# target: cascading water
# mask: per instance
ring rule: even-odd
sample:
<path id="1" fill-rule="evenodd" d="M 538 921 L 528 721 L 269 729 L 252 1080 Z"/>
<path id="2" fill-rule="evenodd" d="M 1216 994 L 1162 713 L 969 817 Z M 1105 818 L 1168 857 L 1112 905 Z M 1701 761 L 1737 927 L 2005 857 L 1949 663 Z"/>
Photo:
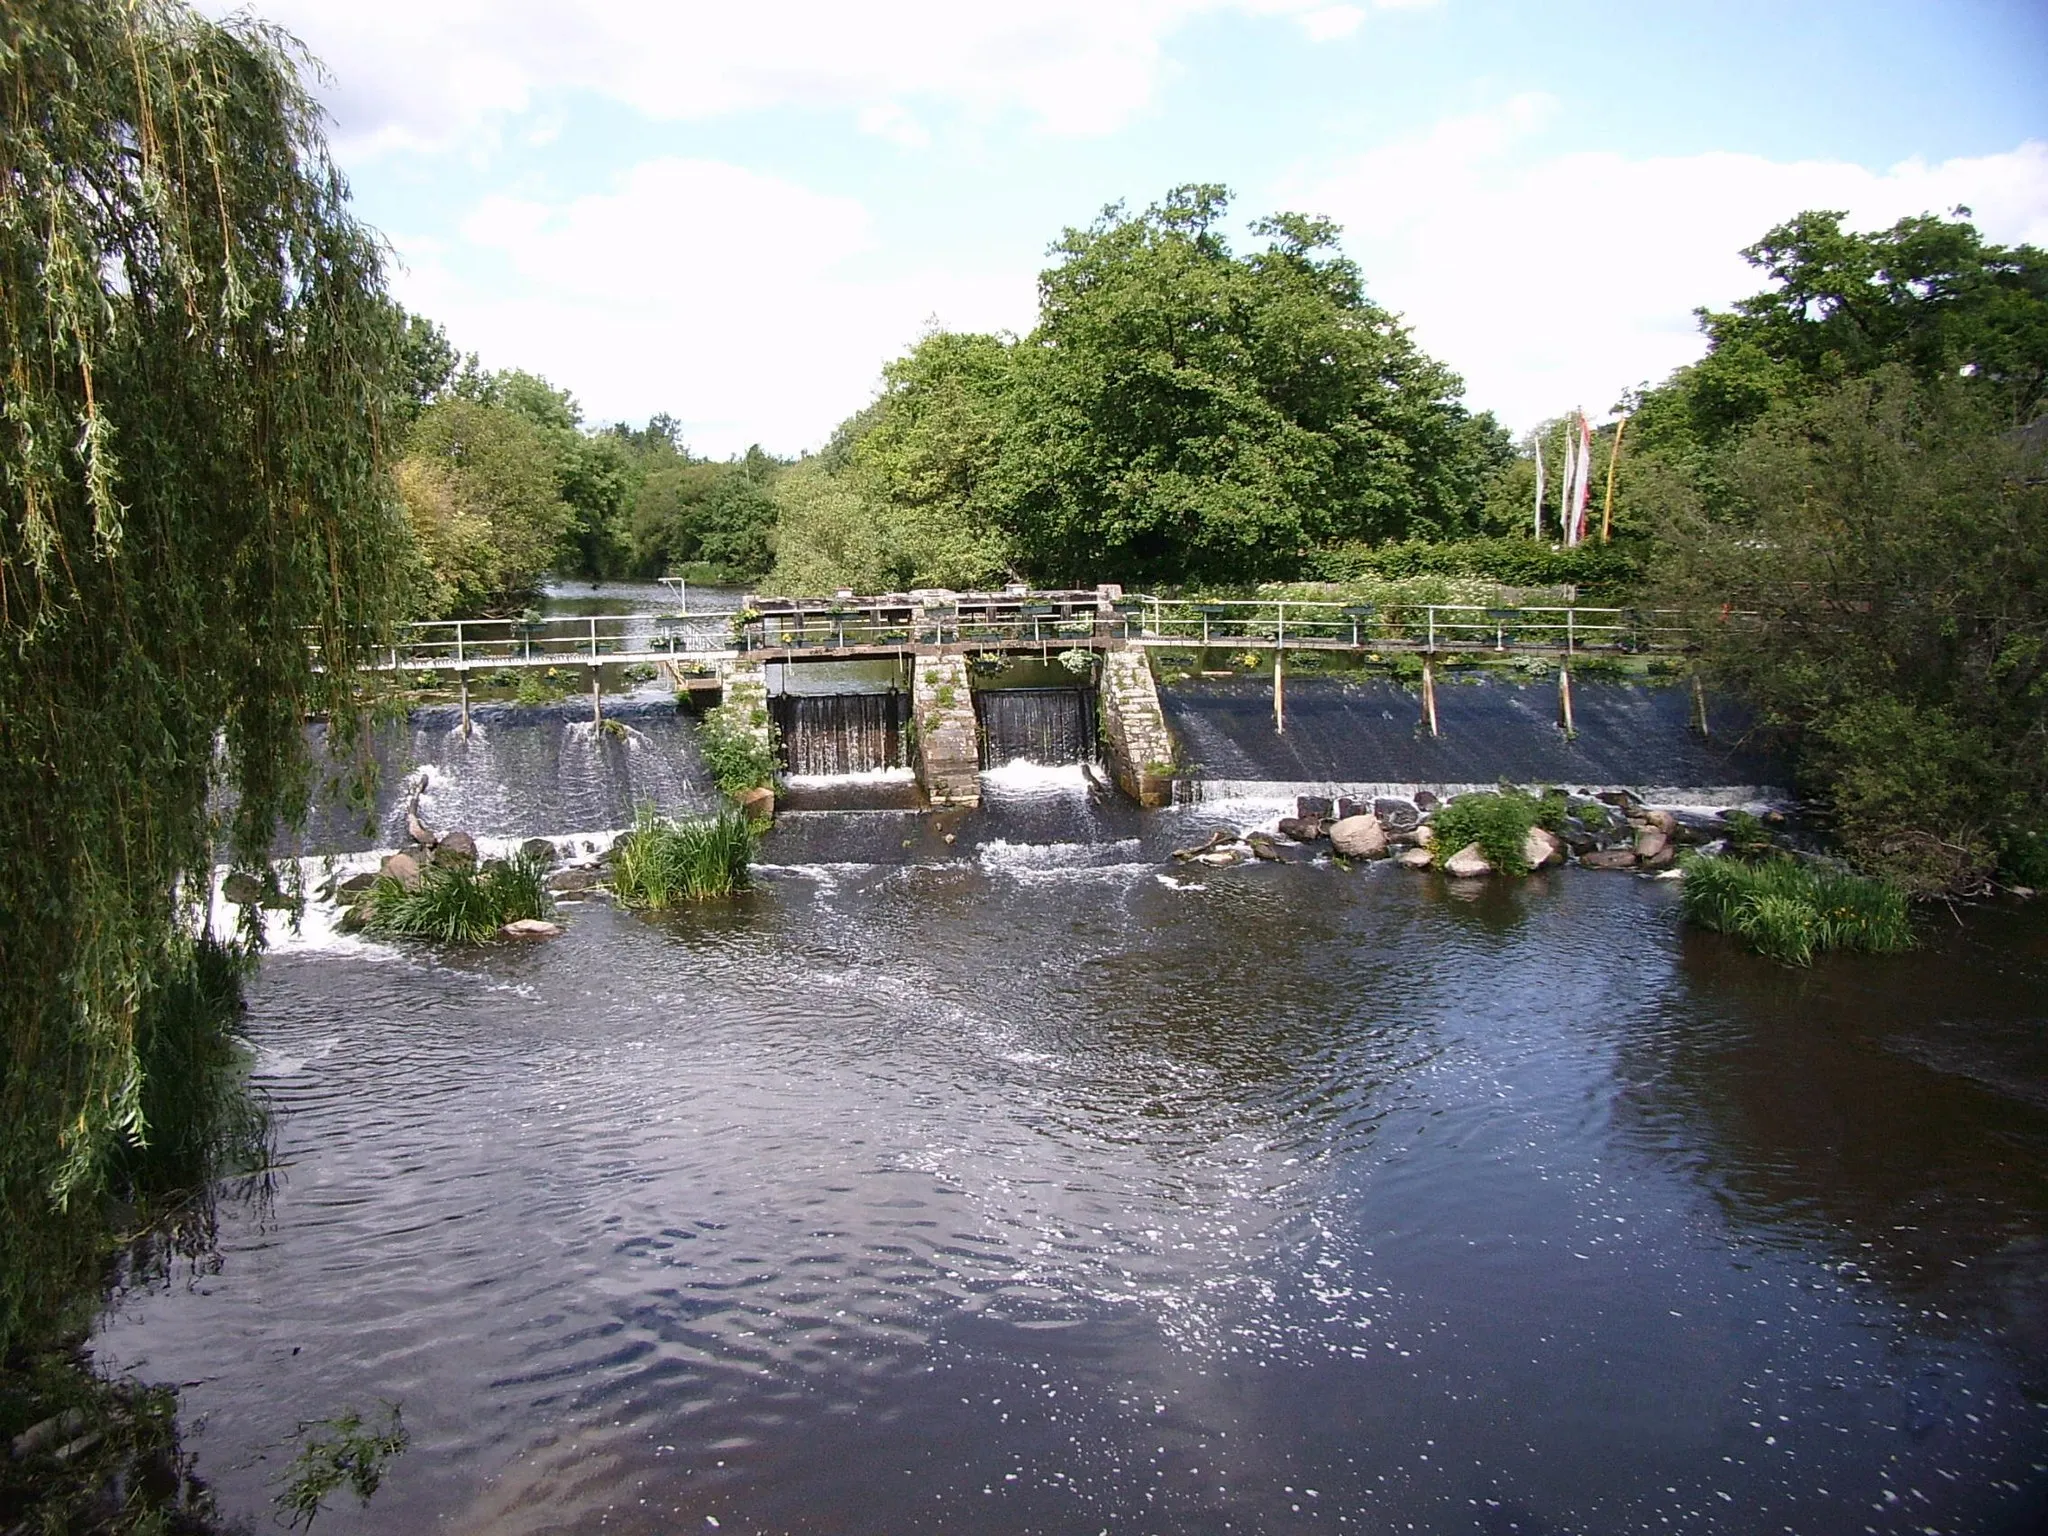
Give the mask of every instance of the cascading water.
<path id="1" fill-rule="evenodd" d="M 907 764 L 904 726 L 910 718 L 910 695 L 897 689 L 884 693 L 784 694 L 770 698 L 770 710 L 783 739 L 786 768 L 794 776 L 838 776 L 904 768 Z"/>
<path id="2" fill-rule="evenodd" d="M 973 698 L 981 734 L 981 763 L 987 769 L 1022 760 L 1055 766 L 1090 761 L 1095 758 L 1096 724 L 1092 694 L 1081 688 L 977 689 Z"/>

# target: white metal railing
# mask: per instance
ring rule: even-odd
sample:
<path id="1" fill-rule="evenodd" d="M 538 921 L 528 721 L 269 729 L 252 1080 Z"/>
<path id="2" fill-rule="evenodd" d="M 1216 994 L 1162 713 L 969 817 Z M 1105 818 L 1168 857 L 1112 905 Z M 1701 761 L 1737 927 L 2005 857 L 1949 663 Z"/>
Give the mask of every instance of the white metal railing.
<path id="1" fill-rule="evenodd" d="M 734 648 L 730 614 L 676 616 L 642 613 L 609 615 L 564 615 L 530 619 L 471 619 L 417 622 L 399 626 L 388 645 L 367 663 L 373 670 L 466 672 L 492 669 L 643 662 L 728 653 Z"/>

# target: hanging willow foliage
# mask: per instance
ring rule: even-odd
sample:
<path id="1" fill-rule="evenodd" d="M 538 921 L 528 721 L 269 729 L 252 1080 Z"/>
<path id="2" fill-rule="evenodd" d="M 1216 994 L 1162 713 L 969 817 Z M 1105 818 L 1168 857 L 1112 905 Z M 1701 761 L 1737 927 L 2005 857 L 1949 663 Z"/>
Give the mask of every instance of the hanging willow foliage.
<path id="1" fill-rule="evenodd" d="M 0 557 L 0 1021 L 6 1049 L 0 1093 L 0 1184 L 8 1241 L 0 1245 L 0 1347 L 42 1318 L 91 1253 L 98 1200 L 114 1153 L 149 1138 L 138 1041 L 155 999 L 190 977 L 193 931 L 216 858 L 262 869 L 279 829 L 298 825 L 317 786 L 303 721 L 324 712 L 343 759 L 360 746 L 358 660 L 384 629 L 403 531 L 389 492 L 381 437 L 397 337 L 375 238 L 352 218 L 290 38 L 255 21 L 209 22 L 174 0 L 9 0 L 0 10 Z"/>

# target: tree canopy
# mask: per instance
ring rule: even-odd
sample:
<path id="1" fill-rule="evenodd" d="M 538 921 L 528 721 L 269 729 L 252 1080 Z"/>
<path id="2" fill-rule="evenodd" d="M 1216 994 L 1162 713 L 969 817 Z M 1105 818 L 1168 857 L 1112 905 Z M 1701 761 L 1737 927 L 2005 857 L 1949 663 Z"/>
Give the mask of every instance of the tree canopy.
<path id="1" fill-rule="evenodd" d="M 5 379 L 0 534 L 0 945 L 9 976 L 1 995 L 0 1192 L 8 1237 L 0 1252 L 0 1344 L 50 1308 L 68 1257 L 82 1263 L 99 1234 L 91 1215 L 117 1152 L 152 1135 L 145 1085 L 150 1021 L 193 978 L 195 926 L 219 857 L 264 870 L 277 828 L 303 818 L 315 785 L 303 721 L 323 712 L 344 751 L 359 713 L 355 664 L 394 609 L 405 541 L 385 457 L 401 395 L 401 322 L 382 290 L 380 246 L 351 216 L 286 38 L 246 17 L 216 24 L 169 0 L 23 0 L 0 9 L 0 373 Z M 218 790 L 233 792 L 218 827 L 208 805 Z"/>

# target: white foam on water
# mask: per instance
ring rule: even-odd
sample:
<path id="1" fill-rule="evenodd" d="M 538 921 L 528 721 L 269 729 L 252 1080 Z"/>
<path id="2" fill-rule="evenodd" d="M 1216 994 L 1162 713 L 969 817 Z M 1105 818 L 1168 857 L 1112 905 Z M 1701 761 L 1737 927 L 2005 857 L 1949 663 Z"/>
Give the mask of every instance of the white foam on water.
<path id="1" fill-rule="evenodd" d="M 1124 864 L 1141 851 L 1140 839 L 1128 838 L 1101 842 L 1014 843 L 1004 839 L 996 839 L 980 845 L 975 851 L 976 860 L 989 869 L 1031 869 L 1091 867 L 1099 868 L 1109 864 Z"/>
<path id="2" fill-rule="evenodd" d="M 832 774 L 794 774 L 786 776 L 786 781 L 792 788 L 822 788 L 853 785 L 906 784 L 915 782 L 915 771 L 907 767 L 886 767 L 866 770 Z"/>
<path id="3" fill-rule="evenodd" d="M 1037 795 L 1086 795 L 1092 784 L 1085 766 L 1080 764 L 1048 765 L 1025 759 L 1014 759 L 1003 765 L 982 770 L 980 778 L 986 788 L 1006 794 Z"/>

